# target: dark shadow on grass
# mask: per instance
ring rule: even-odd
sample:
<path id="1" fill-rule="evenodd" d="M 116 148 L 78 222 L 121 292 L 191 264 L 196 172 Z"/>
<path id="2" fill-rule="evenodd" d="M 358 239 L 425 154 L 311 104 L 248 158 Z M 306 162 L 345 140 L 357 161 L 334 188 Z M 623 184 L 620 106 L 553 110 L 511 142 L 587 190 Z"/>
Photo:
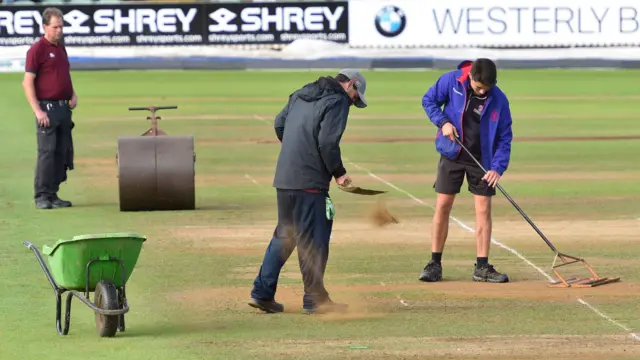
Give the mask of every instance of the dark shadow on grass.
<path id="1" fill-rule="evenodd" d="M 110 208 L 114 208 L 119 209 L 119 203 L 115 202 L 101 202 L 103 203 L 98 202 L 80 203 L 71 201 L 73 205 L 72 208 L 106 208 L 104 209 Z"/>
<path id="2" fill-rule="evenodd" d="M 214 210 L 223 211 L 242 210 L 246 209 L 246 208 L 239 205 L 229 204 L 208 204 L 206 205 L 196 206 L 196 211 L 199 210 Z"/>
<path id="3" fill-rule="evenodd" d="M 172 211 L 185 211 L 187 212 L 212 210 L 217 211 L 229 211 L 246 210 L 247 208 L 239 205 L 233 204 L 208 204 L 199 206 L 197 204 L 194 210 L 151 210 L 129 211 L 132 212 L 142 212 L 161 211 L 165 212 Z M 107 202 L 99 203 L 95 202 L 89 203 L 77 203 L 73 202 L 73 206 L 69 209 L 78 208 L 101 208 L 120 211 L 120 204 L 116 202 Z"/>
<path id="4" fill-rule="evenodd" d="M 131 327 L 127 326 L 124 332 L 117 332 L 116 337 L 130 338 L 145 337 L 174 337 L 202 333 L 224 331 L 226 330 L 224 325 L 211 322 L 212 323 L 170 324 L 160 324 L 156 325 L 146 324 L 131 325 Z"/>

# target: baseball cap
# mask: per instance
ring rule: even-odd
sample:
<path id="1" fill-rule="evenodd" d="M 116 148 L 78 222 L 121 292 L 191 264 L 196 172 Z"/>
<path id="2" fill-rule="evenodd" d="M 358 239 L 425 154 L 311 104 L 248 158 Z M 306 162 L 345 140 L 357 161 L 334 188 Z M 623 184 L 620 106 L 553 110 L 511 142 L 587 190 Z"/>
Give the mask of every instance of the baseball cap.
<path id="1" fill-rule="evenodd" d="M 366 90 L 366 80 L 364 76 L 358 71 L 354 69 L 343 69 L 338 73 L 345 76 L 354 81 L 354 84 L 359 96 L 359 99 L 355 101 L 355 106 L 359 108 L 363 108 L 367 107 L 367 102 L 364 95 Z"/>

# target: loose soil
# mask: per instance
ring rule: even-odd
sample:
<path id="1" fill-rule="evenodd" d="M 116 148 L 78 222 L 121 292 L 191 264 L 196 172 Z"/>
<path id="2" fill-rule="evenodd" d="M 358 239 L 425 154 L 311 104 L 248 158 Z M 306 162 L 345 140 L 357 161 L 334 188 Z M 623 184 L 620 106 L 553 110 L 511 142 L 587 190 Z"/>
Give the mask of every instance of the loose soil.
<path id="1" fill-rule="evenodd" d="M 306 340 L 258 341 L 252 342 L 251 347 L 253 354 L 275 358 L 312 358 L 385 359 L 425 359 L 429 358 L 446 359 L 480 359 L 519 360 L 560 359 L 564 360 L 583 359 L 589 360 L 602 359 L 636 359 L 640 353 L 640 347 L 627 335 L 597 336 L 578 336 L 535 335 L 531 336 L 498 336 L 442 338 L 414 337 L 383 337 L 367 340 L 358 339 L 322 340 Z M 366 348 L 357 350 L 351 349 L 353 345 L 366 346 Z"/>
<path id="2" fill-rule="evenodd" d="M 416 217 L 400 219 L 400 223 L 379 227 L 373 225 L 366 217 L 360 219 L 344 219 L 335 221 L 332 234 L 332 245 L 367 244 L 428 244 L 431 225 L 431 217 L 420 218 Z M 580 244 L 586 246 L 610 246 L 634 241 L 640 228 L 640 221 L 633 219 L 624 220 L 596 220 L 592 221 L 578 220 L 542 221 L 535 222 L 548 238 L 556 239 L 552 241 L 569 241 L 580 238 Z M 172 227 L 163 232 L 169 238 L 178 238 L 191 241 L 193 246 L 212 249 L 234 247 L 242 249 L 266 245 L 271 238 L 275 222 L 256 222 L 246 226 L 228 226 Z M 493 221 L 493 236 L 504 243 L 531 245 L 538 236 L 526 221 L 499 221 Z M 467 241 L 474 238 L 474 234 L 458 226 L 452 221 L 450 225 L 448 242 Z M 474 221 L 470 221 L 467 225 L 474 226 Z"/>

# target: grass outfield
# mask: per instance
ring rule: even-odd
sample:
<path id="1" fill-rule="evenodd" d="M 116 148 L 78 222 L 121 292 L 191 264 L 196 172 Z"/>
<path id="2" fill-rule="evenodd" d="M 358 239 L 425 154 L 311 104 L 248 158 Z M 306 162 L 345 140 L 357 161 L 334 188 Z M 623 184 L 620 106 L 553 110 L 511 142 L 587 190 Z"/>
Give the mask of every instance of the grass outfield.
<path id="1" fill-rule="evenodd" d="M 495 359 L 638 359 L 640 348 L 629 333 L 640 330 L 640 241 L 640 206 L 638 154 L 640 150 L 638 114 L 640 71 L 501 71 L 499 84 L 511 99 L 514 136 L 511 165 L 500 183 L 562 252 L 585 257 L 602 276 L 621 276 L 622 282 L 590 289 L 549 289 L 546 276 L 505 248 L 492 244 L 490 261 L 513 280 L 507 284 L 481 284 L 470 281 L 475 257 L 474 235 L 452 221 L 443 261 L 445 282 L 425 284 L 416 279 L 430 257 L 430 225 L 435 197 L 432 187 L 438 158 L 433 145 L 435 129 L 422 112 L 420 98 L 440 72 L 367 72 L 369 108 L 352 110 L 342 147 L 352 178 L 362 186 L 388 189 L 386 205 L 402 222 L 380 229 L 372 227 L 366 216 L 375 199 L 332 191 L 337 213 L 326 277 L 326 285 L 334 300 L 351 304 L 347 315 L 301 316 L 302 284 L 295 252 L 283 270 L 277 299 L 285 304 L 286 314 L 264 315 L 246 305 L 251 286 L 276 221 L 275 194 L 271 184 L 278 148 L 270 121 L 284 104 L 291 91 L 327 72 L 77 72 L 72 74 L 80 105 L 74 113 L 75 169 L 59 195 L 74 202 L 74 208 L 48 211 L 35 210 L 32 197 L 36 150 L 34 120 L 21 89 L 21 74 L 0 74 L 0 93 L 4 108 L 0 186 L 0 319 L 0 359 L 248 359 L 408 358 Z M 127 316 L 127 330 L 110 340 L 97 337 L 92 311 L 76 299 L 73 303 L 70 333 L 65 338 L 56 333 L 54 295 L 33 254 L 21 244 L 26 239 L 41 247 L 78 234 L 133 231 L 149 236 L 127 288 L 131 311 Z M 161 112 L 160 127 L 170 134 L 194 134 L 196 143 L 197 211 L 119 213 L 116 156 L 117 136 L 142 134 L 150 125 L 143 112 L 128 112 L 128 106 L 178 105 L 180 109 Z M 500 193 L 494 200 L 494 237 L 549 274 L 553 253 Z M 473 201 L 465 186 L 451 215 L 464 224 L 474 227 Z M 396 190 L 377 177 L 403 190 Z"/>

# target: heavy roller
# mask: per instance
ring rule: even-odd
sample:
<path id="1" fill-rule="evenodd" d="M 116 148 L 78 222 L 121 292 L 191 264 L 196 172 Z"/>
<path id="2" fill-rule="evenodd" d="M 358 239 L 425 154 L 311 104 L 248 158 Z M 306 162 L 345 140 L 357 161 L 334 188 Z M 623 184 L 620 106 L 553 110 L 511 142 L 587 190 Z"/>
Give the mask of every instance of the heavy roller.
<path id="1" fill-rule="evenodd" d="M 177 106 L 152 106 L 148 107 L 130 107 L 129 111 L 150 111 L 151 115 L 146 118 L 151 121 L 151 128 L 139 136 L 119 136 L 116 159 L 118 168 L 119 195 L 120 211 L 194 210 L 195 208 L 195 164 L 194 137 L 190 135 L 169 135 L 158 128 L 158 121 L 162 118 L 156 115 L 157 110 L 177 109 Z"/>

